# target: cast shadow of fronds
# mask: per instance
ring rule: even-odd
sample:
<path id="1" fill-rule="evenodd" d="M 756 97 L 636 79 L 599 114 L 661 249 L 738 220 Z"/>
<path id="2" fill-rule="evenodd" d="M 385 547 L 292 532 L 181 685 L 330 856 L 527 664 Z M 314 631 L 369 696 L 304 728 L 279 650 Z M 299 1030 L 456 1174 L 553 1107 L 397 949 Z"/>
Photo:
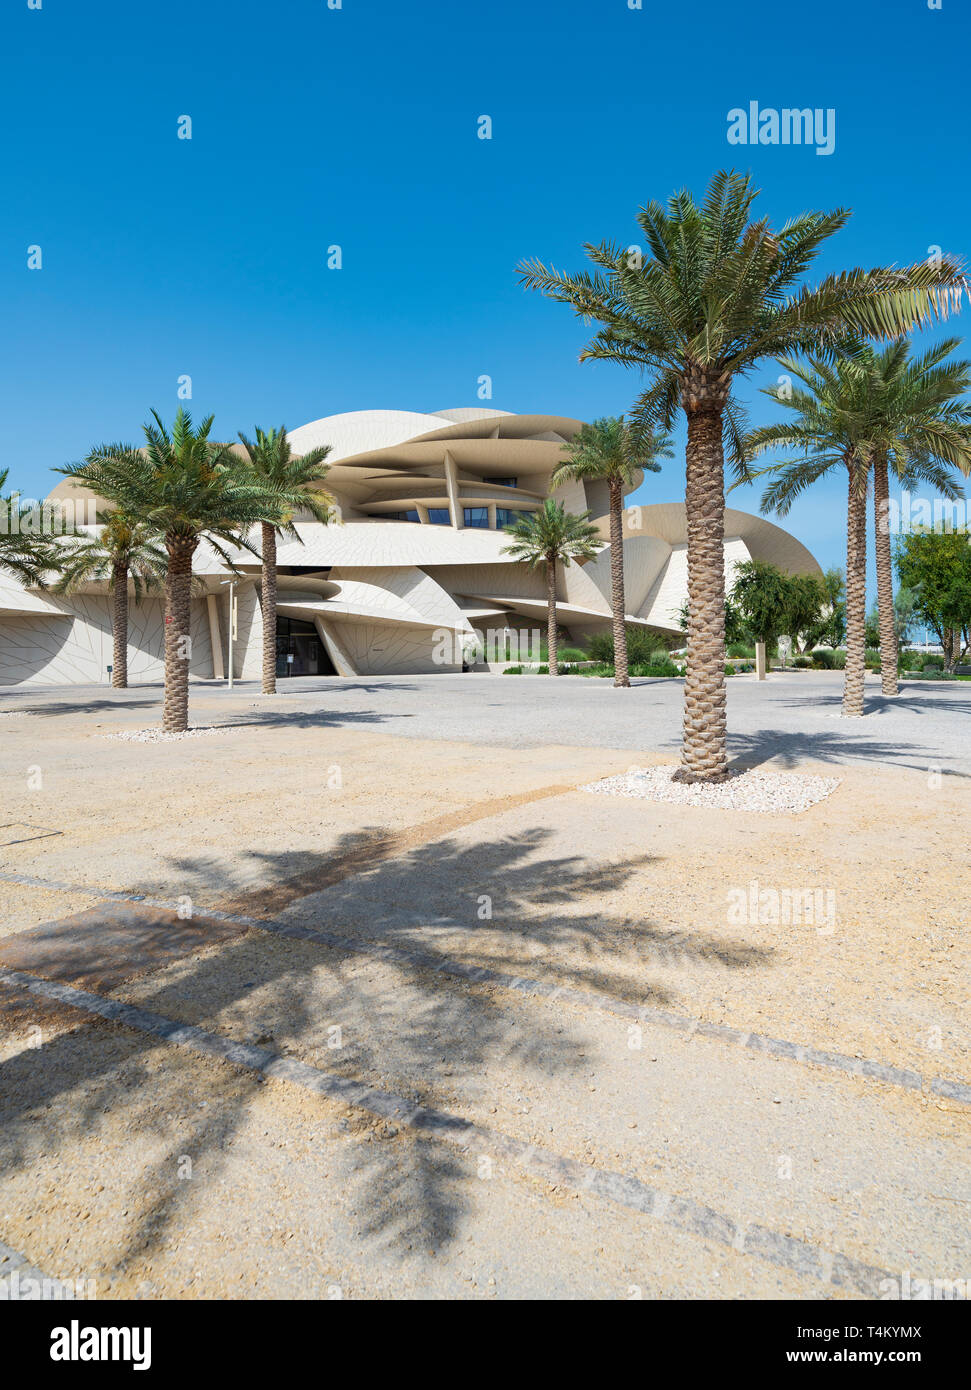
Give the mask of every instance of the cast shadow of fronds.
<path id="1" fill-rule="evenodd" d="M 442 968 L 459 934 L 463 961 L 522 976 L 525 951 L 546 980 L 579 988 L 630 991 L 630 972 L 614 971 L 611 954 L 640 954 L 646 973 L 635 995 L 645 1003 L 667 1002 L 668 994 L 649 978 L 649 967 L 675 955 L 704 967 L 742 969 L 766 963 L 769 953 L 701 933 L 674 933 L 647 920 L 614 917 L 598 903 L 652 860 L 649 854 L 594 868 L 578 856 L 549 856 L 545 828 L 468 845 L 446 838 L 395 856 L 391 831 L 380 829 L 346 837 L 320 854 L 275 856 L 253 851 L 240 855 L 239 894 L 252 882 L 254 866 L 272 885 L 278 857 L 298 886 L 285 920 L 313 922 L 334 935 L 330 945 L 252 930 L 141 977 L 132 990 L 139 1007 L 256 1045 L 439 1111 L 490 1111 L 496 1088 L 568 1083 L 589 1065 L 590 1039 L 577 1012 L 470 982 Z M 29 1165 L 35 1152 L 72 1152 L 80 1135 L 98 1136 L 106 1113 L 125 1108 L 130 1138 L 151 1138 L 154 1157 L 131 1182 L 132 1225 L 118 1234 L 117 1267 L 162 1249 L 184 1231 L 210 1183 L 218 1181 L 241 1128 L 265 1087 L 255 1074 L 220 1063 L 201 1097 L 187 1092 L 189 1071 L 172 1066 L 172 1045 L 98 1024 L 58 1036 L 0 1064 L 0 1162 L 8 1172 Z M 477 1193 L 475 1159 L 454 1146 L 368 1113 L 323 1101 L 320 1136 L 337 1145 L 340 1174 L 319 1185 L 319 1195 L 364 1257 L 380 1250 L 402 1259 L 441 1248 L 456 1236 Z M 203 854 L 171 865 L 168 897 L 191 893 L 194 883 L 211 884 L 210 866 Z M 192 1154 L 198 1180 L 178 1182 L 178 1161 Z M 491 898 L 492 918 L 480 922 L 474 909 L 483 893 Z M 312 1203 L 289 1222 L 312 1230 Z M 313 1179 L 316 1155 L 301 1159 L 304 1178 Z M 260 913 L 261 897 L 249 891 L 250 916 Z M 437 937 L 434 921 L 448 916 L 444 937 Z M 340 1047 L 331 1047 L 334 1026 L 343 1034 Z"/>

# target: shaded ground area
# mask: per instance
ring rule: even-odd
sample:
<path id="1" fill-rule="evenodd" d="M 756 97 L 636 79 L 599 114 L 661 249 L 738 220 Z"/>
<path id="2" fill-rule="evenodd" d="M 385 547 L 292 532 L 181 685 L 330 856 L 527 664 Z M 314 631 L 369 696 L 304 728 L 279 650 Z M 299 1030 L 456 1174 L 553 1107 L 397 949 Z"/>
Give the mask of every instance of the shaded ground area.
<path id="1" fill-rule="evenodd" d="M 845 1296 L 855 1289 L 829 1279 L 841 1256 L 863 1268 L 959 1277 L 971 1259 L 967 1238 L 969 1109 L 954 1100 L 751 1052 L 699 1031 L 632 1023 L 611 999 L 826 1048 L 931 1075 L 971 1080 L 964 869 L 966 780 L 943 752 L 962 745 L 963 693 L 926 690 L 853 730 L 828 716 L 833 684 L 731 687 L 737 748 L 774 746 L 778 765 L 842 771 L 839 789 L 805 814 L 757 816 L 589 796 L 575 786 L 664 754 L 675 709 L 670 682 L 644 683 L 622 709 L 609 686 L 448 677 L 329 685 L 269 700 L 194 688 L 193 717 L 234 725 L 221 739 L 148 747 L 103 738 L 158 717 L 145 692 L 124 692 L 86 718 L 75 693 L 3 700 L 35 713 L 4 721 L 6 836 L 0 834 L 1 966 L 88 989 L 172 1021 L 172 1038 L 159 1038 L 8 985 L 0 988 L 0 1238 L 54 1277 L 97 1277 L 102 1292 L 126 1295 L 407 1296 L 692 1297 Z M 175 1026 L 190 1026 L 453 1117 L 455 1134 L 427 1133 L 180 1046 Z M 654 1212 L 541 1177 L 500 1151 L 491 1167 L 454 1137 L 465 1124 L 574 1163 L 659 1195 Z M 825 914 L 796 922 L 771 909 L 783 892 L 819 890 Z M 789 746 L 743 727 L 757 697 Z M 205 918 L 208 907 L 278 924 L 288 935 Z M 105 890 L 161 898 L 173 908 L 102 901 Z M 495 983 L 496 976 L 538 983 L 532 994 Z M 583 1004 L 558 991 L 587 991 L 604 1001 Z M 907 839 L 893 834 L 905 807 Z"/>

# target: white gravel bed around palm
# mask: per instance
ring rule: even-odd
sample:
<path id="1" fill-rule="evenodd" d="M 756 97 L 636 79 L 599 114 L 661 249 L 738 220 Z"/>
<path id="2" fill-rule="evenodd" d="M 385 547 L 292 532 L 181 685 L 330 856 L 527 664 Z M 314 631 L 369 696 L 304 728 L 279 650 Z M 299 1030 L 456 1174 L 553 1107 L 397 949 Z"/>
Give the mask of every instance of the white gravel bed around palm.
<path id="1" fill-rule="evenodd" d="M 671 781 L 676 770 L 672 767 L 632 768 L 625 773 L 581 786 L 579 790 L 609 795 L 642 798 L 655 801 L 758 813 L 799 813 L 827 797 L 840 785 L 841 779 L 772 771 L 750 770 L 733 773 L 723 782 L 711 784 L 688 784 Z"/>
<path id="2" fill-rule="evenodd" d="M 200 727 L 181 732 L 166 732 L 158 728 L 118 732 L 100 736 L 108 739 L 144 743 L 166 743 L 231 732 L 230 728 L 216 727 Z"/>

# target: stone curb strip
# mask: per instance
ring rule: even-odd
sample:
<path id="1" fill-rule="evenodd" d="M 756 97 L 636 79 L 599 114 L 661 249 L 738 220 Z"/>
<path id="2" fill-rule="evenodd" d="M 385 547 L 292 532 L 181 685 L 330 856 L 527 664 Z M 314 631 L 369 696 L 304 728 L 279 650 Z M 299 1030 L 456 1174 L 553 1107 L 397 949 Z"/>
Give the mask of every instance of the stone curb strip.
<path id="1" fill-rule="evenodd" d="M 971 1083 L 939 1077 L 925 1078 L 919 1073 L 864 1058 L 857 1058 L 637 1004 L 607 995 L 512 975 L 421 952 L 412 952 L 276 919 L 247 917 L 206 908 L 193 916 L 195 922 L 211 919 L 294 939 L 314 941 L 325 946 L 392 961 L 401 961 L 475 983 L 492 985 L 529 995 L 616 1014 L 642 1022 L 739 1045 L 755 1051 L 855 1076 L 866 1077 L 901 1088 L 924 1091 L 971 1106 Z M 176 912 L 179 904 L 145 896 L 45 880 L 33 876 L 0 872 L 0 880 L 50 890 L 85 894 L 108 901 L 125 902 Z M 414 925 L 458 926 L 454 918 L 427 918 L 414 913 Z M 375 916 L 374 924 L 401 919 Z"/>
<path id="2" fill-rule="evenodd" d="M 585 1164 L 445 1112 L 417 1105 L 407 1099 L 282 1056 L 260 1046 L 240 1043 L 192 1025 L 180 1024 L 161 1015 L 102 996 L 10 970 L 0 969 L 0 984 L 52 1000 L 209 1057 L 213 1057 L 362 1110 L 456 1145 L 463 1152 L 503 1158 L 527 1175 L 571 1191 L 607 1200 L 661 1221 L 664 1225 L 787 1269 L 801 1276 L 872 1298 L 880 1296 L 883 1282 L 896 1279 L 891 1273 L 836 1252 L 830 1252 L 753 1223 L 745 1226 L 701 1203 L 664 1193 L 629 1175 Z"/>
<path id="3" fill-rule="evenodd" d="M 3 1287 L 0 1297 L 0 1301 L 36 1301 L 33 1294 L 14 1292 L 9 1278 L 16 1272 L 21 1285 L 28 1280 L 34 1281 L 38 1286 L 40 1300 L 72 1300 L 81 1297 L 74 1283 L 54 1279 L 29 1264 L 24 1255 L 0 1241 L 0 1283 Z"/>

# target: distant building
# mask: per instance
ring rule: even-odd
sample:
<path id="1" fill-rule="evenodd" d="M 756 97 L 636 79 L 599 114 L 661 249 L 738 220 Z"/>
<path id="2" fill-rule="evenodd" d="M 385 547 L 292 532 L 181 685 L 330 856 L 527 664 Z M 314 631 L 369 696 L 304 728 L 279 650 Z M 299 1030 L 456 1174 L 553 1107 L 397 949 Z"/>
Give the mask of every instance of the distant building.
<path id="1" fill-rule="evenodd" d="M 546 614 L 545 577 L 501 552 L 510 539 L 501 528 L 540 506 L 549 493 L 550 476 L 580 420 L 473 408 L 434 412 L 364 411 L 325 417 L 290 433 L 294 453 L 329 443 L 331 468 L 325 485 L 339 503 L 342 525 L 296 519 L 302 542 L 279 542 L 278 675 L 409 674 L 462 669 L 463 647 L 471 648 L 476 630 L 485 636 L 543 628 Z M 106 681 L 112 651 L 110 601 L 105 583 L 61 599 L 0 576 L 0 684 L 67 684 Z M 684 505 L 667 503 L 625 510 L 625 571 L 628 621 L 674 633 L 686 592 L 686 533 Z M 573 641 L 604 628 L 611 622 L 607 485 L 568 483 L 552 494 L 572 512 L 590 510 L 604 537 L 604 547 L 594 561 L 561 569 L 558 575 L 559 622 Z M 229 645 L 229 569 L 204 543 L 194 559 L 205 590 L 193 599 L 191 676 L 216 679 L 226 673 Z M 764 558 L 791 572 L 820 572 L 812 554 L 788 533 L 763 519 L 730 509 L 726 513 L 726 573 L 747 557 Z M 244 577 L 238 582 L 233 674 L 259 679 L 262 659 L 258 559 L 242 549 L 235 557 Z M 157 595 L 130 606 L 129 681 L 159 680 L 163 671 L 163 604 Z M 64 479 L 47 500 L 90 497 Z"/>

